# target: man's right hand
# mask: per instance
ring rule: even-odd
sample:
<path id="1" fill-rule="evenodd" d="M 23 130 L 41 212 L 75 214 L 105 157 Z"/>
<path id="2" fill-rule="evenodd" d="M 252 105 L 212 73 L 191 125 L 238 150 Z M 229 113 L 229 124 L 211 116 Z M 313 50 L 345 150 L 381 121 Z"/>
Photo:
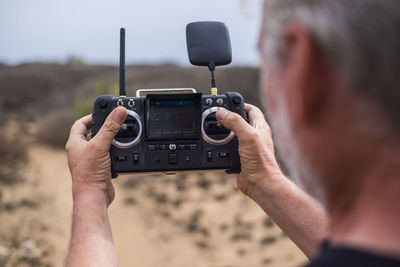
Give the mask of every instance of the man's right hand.
<path id="1" fill-rule="evenodd" d="M 252 198 L 252 194 L 256 188 L 270 179 L 274 178 L 278 176 L 283 176 L 274 154 L 274 145 L 272 139 L 271 131 L 260 109 L 250 104 L 246 104 L 245 108 L 248 114 L 250 124 L 248 123 L 239 115 L 224 109 L 220 109 L 217 113 L 217 119 L 227 128 L 233 131 L 236 135 L 239 141 L 239 150 L 241 165 L 241 172 L 238 176 L 237 181 L 239 189 L 245 194 Z"/>
<path id="2" fill-rule="evenodd" d="M 256 202 L 273 220 L 299 247 L 309 258 L 314 257 L 318 251 L 320 243 L 327 237 L 328 224 L 324 209 L 313 199 L 305 193 L 283 175 L 275 157 L 271 131 L 262 113 L 257 107 L 247 104 L 244 105 L 251 123 L 248 123 L 239 115 L 224 109 L 219 110 L 216 115 L 218 120 L 227 128 L 232 130 L 236 135 L 239 141 L 239 151 L 241 163 L 241 172 L 238 176 L 237 182 L 240 190 Z"/>

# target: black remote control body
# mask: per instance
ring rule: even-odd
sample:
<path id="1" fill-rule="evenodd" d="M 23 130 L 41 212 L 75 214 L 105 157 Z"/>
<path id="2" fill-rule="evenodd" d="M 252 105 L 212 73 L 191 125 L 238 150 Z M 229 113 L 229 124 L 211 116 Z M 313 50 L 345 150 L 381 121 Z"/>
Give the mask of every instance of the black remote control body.
<path id="1" fill-rule="evenodd" d="M 97 135 L 105 120 L 112 110 L 119 106 L 125 107 L 128 111 L 128 116 L 122 128 L 116 136 L 110 149 L 111 165 L 113 177 L 120 173 L 149 172 L 158 172 L 173 173 L 178 171 L 201 170 L 213 170 L 222 169 L 229 173 L 240 173 L 240 160 L 238 150 L 238 141 L 233 132 L 220 125 L 215 116 L 217 109 L 224 108 L 238 114 L 247 121 L 243 97 L 238 93 L 230 92 L 222 95 L 203 95 L 199 93 L 171 94 L 149 94 L 143 97 L 114 97 L 110 95 L 99 96 L 96 100 L 94 106 L 92 136 Z"/>

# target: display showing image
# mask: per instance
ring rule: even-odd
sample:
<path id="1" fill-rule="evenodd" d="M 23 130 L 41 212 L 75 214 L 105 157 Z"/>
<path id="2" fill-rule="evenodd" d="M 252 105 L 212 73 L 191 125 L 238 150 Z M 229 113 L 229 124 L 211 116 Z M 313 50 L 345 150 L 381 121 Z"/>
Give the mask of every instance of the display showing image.
<path id="1" fill-rule="evenodd" d="M 154 100 L 149 103 L 148 132 L 148 138 L 179 138 L 196 137 L 196 105 L 194 100 Z"/>

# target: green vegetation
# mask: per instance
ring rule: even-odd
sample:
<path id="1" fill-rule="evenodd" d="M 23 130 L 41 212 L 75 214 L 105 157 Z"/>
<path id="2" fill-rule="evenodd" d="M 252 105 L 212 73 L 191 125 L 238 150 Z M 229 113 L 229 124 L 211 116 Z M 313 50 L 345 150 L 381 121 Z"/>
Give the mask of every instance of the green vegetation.
<path id="1" fill-rule="evenodd" d="M 11 67 L 7 66 L 0 68 L 0 119 L 3 125 L 8 121 L 18 122 L 19 127 L 26 125 L 32 125 L 35 130 L 28 134 L 26 130 L 22 130 L 22 135 L 31 135 L 35 141 L 59 148 L 64 148 L 71 126 L 75 120 L 92 113 L 94 100 L 100 95 L 109 94 L 118 96 L 118 68 L 111 66 L 99 66 L 82 64 L 75 58 L 71 58 L 67 64 L 26 64 Z M 210 78 L 209 72 L 204 68 L 184 68 L 174 65 L 166 64 L 155 66 L 127 66 L 126 71 L 126 78 L 128 95 L 133 96 L 136 88 L 194 88 L 199 92 L 209 94 Z M 260 106 L 261 102 L 258 92 L 258 70 L 254 68 L 240 67 L 232 68 L 220 68 L 217 73 L 220 94 L 229 91 L 241 92 L 246 102 Z M 6 148 L 0 147 L 0 154 Z M 24 139 L 18 136 L 19 140 Z M 15 95 L 20 97 L 10 97 Z"/>
<path id="2" fill-rule="evenodd" d="M 98 81 L 94 84 L 92 93 L 90 95 L 86 95 L 82 92 L 76 92 L 73 104 L 73 114 L 74 120 L 76 120 L 91 113 L 92 113 L 94 100 L 97 96 L 104 95 L 118 95 L 118 84 L 111 84 L 104 81 Z"/>

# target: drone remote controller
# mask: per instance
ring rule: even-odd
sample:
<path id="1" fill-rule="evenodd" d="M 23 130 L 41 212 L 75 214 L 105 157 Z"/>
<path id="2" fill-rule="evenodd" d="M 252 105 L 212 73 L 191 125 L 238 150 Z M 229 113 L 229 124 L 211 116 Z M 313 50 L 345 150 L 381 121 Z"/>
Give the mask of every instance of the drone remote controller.
<path id="1" fill-rule="evenodd" d="M 222 95 L 217 94 L 215 75 L 215 66 L 229 64 L 231 60 L 231 49 L 228 30 L 224 24 L 219 22 L 195 22 L 188 25 L 186 31 L 189 56 L 191 63 L 195 65 L 208 66 L 212 74 L 212 84 L 211 95 L 204 95 L 196 93 L 194 89 L 144 89 L 137 91 L 136 97 L 126 97 L 125 84 L 125 30 L 121 28 L 120 57 L 120 97 L 108 95 L 99 96 L 96 100 L 94 106 L 92 136 L 96 135 L 112 110 L 119 106 L 124 107 L 128 110 L 128 115 L 121 129 L 113 141 L 110 149 L 111 165 L 113 177 L 120 173 L 145 172 L 160 172 L 173 173 L 177 171 L 200 170 L 213 170 L 222 169 L 229 173 L 240 173 L 240 160 L 238 150 L 238 141 L 233 132 L 223 127 L 216 119 L 216 113 L 221 107 L 238 114 L 246 120 L 243 97 L 237 92 L 229 92 Z"/>

